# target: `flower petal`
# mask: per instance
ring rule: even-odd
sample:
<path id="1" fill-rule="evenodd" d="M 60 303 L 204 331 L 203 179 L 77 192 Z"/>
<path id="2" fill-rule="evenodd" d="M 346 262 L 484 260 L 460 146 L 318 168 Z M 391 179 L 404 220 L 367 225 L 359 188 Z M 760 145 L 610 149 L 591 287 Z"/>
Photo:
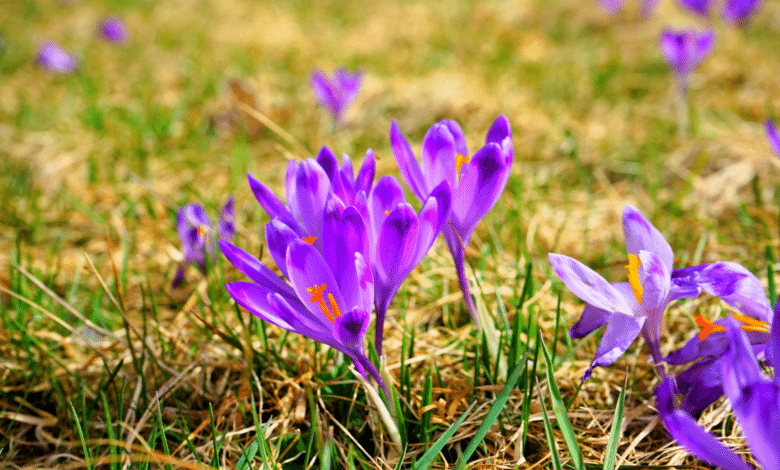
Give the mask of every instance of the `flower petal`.
<path id="1" fill-rule="evenodd" d="M 616 361 L 626 350 L 633 342 L 642 330 L 646 318 L 642 316 L 638 317 L 617 312 L 614 312 L 602 337 L 593 361 L 583 376 L 582 380 L 587 380 L 590 376 L 593 368 L 597 366 L 605 366 L 610 365 Z"/>
<path id="2" fill-rule="evenodd" d="M 426 183 L 419 165 L 413 152 L 410 146 L 402 134 L 398 126 L 396 121 L 393 121 L 390 133 L 391 143 L 394 155 L 400 171 L 404 179 L 417 197 L 422 201 L 427 197 Z"/>
<path id="3" fill-rule="evenodd" d="M 355 180 L 355 193 L 363 191 L 367 194 L 370 192 L 375 175 L 375 156 L 372 149 L 368 149 L 367 151 L 362 165 Z"/>
<path id="4" fill-rule="evenodd" d="M 313 246 L 302 240 L 294 240 L 288 247 L 286 259 L 289 278 L 294 289 L 304 305 L 309 311 L 324 322 L 329 322 L 317 303 L 310 300 L 313 296 L 307 289 L 325 284 L 324 300 L 328 298 L 328 294 L 332 294 L 339 308 L 345 304 L 344 300 L 333 275 L 322 256 Z M 330 306 L 328 301 L 325 306 Z"/>
<path id="5" fill-rule="evenodd" d="M 233 195 L 230 195 L 226 203 L 221 210 L 218 225 L 219 239 L 230 241 L 235 234 L 235 224 L 234 201 Z"/>
<path id="6" fill-rule="evenodd" d="M 447 181 L 451 187 L 455 187 L 456 179 L 456 157 L 457 153 L 453 136 L 445 123 L 440 122 L 431 127 L 427 132 L 424 138 L 421 154 L 421 162 L 423 178 L 425 179 L 427 192 L 431 191 L 442 181 Z"/>
<path id="7" fill-rule="evenodd" d="M 293 215 L 301 224 L 309 236 L 322 237 L 322 215 L 328 194 L 331 190 L 330 181 L 322 168 L 313 160 L 307 160 L 300 163 L 295 176 L 295 188 L 292 195 L 288 194 L 288 204 Z"/>
<path id="8" fill-rule="evenodd" d="M 332 150 L 328 146 L 323 146 L 318 153 L 316 157 L 316 161 L 326 174 L 332 183 L 335 181 L 338 170 L 338 162 L 336 157 Z"/>
<path id="9" fill-rule="evenodd" d="M 343 314 L 336 321 L 334 327 L 335 336 L 346 348 L 357 352 L 362 353 L 363 347 L 363 339 L 369 326 L 370 318 L 369 312 L 363 309 L 355 308 Z"/>
<path id="10" fill-rule="evenodd" d="M 292 214 L 272 191 L 265 185 L 251 175 L 251 174 L 247 174 L 249 185 L 258 201 L 268 215 L 270 219 L 278 219 L 284 224 L 294 230 L 299 236 L 303 237 L 307 235 L 300 226 Z"/>
<path id="11" fill-rule="evenodd" d="M 694 416 L 698 416 L 710 405 L 719 399 L 724 394 L 721 376 L 721 356 L 713 359 L 701 360 L 676 376 L 677 389 L 685 395 L 680 405 L 680 409 Z"/>
<path id="12" fill-rule="evenodd" d="M 621 292 L 593 270 L 576 260 L 564 255 L 549 253 L 548 258 L 556 273 L 570 290 L 581 299 L 597 308 L 614 313 L 619 312 L 627 314 L 632 313 L 632 309 Z"/>
<path id="13" fill-rule="evenodd" d="M 456 121 L 448 120 L 443 120 L 439 122 L 447 127 L 453 138 L 454 143 L 456 152 L 464 156 L 468 156 L 469 155 L 467 146 L 465 138 L 461 128 Z"/>
<path id="14" fill-rule="evenodd" d="M 723 301 L 747 315 L 765 322 L 771 322 L 773 317 L 772 309 L 768 301 L 762 284 L 754 274 L 740 264 L 731 262 L 718 262 L 699 266 L 697 271 L 692 271 L 691 279 L 699 286 L 709 294 L 721 298 Z"/>
<path id="15" fill-rule="evenodd" d="M 372 239 L 377 240 L 379 236 L 382 226 L 390 211 L 394 209 L 400 204 L 405 202 L 403 190 L 398 180 L 391 176 L 384 176 L 379 179 L 369 195 L 368 205 L 371 221 Z M 376 258 L 372 252 L 372 259 Z"/>
<path id="16" fill-rule="evenodd" d="M 656 402 L 660 417 L 673 439 L 696 457 L 712 465 L 731 470 L 753 470 L 747 464 L 712 435 L 699 426 L 691 416 L 683 411 L 674 408 L 674 398 L 675 386 L 672 378 L 668 377 L 656 388 Z"/>
<path id="17" fill-rule="evenodd" d="M 769 143 L 776 155 L 780 158 L 780 137 L 777 132 L 775 125 L 771 119 L 767 119 L 765 122 L 765 127 Z"/>
<path id="18" fill-rule="evenodd" d="M 499 115 L 498 117 L 491 126 L 486 136 L 486 144 L 492 142 L 501 145 L 508 137 L 511 141 L 512 135 L 511 127 L 507 117 L 503 115 Z"/>
<path id="19" fill-rule="evenodd" d="M 449 214 L 450 210 L 450 193 L 447 181 L 443 181 L 432 191 L 430 196 L 420 211 L 418 218 L 418 237 L 416 249 L 410 264 L 414 267 L 423 259 L 430 249 L 436 238 L 442 230 Z"/>
<path id="20" fill-rule="evenodd" d="M 623 214 L 623 229 L 627 253 L 637 255 L 643 250 L 651 252 L 661 260 L 666 268 L 667 272 L 671 274 L 673 267 L 673 252 L 669 244 L 655 227 L 635 208 L 629 205 L 624 207 Z"/>
<path id="21" fill-rule="evenodd" d="M 293 289 L 286 283 L 275 273 L 249 253 L 224 240 L 220 240 L 219 245 L 223 254 L 237 269 L 256 283 L 267 290 L 276 292 L 291 301 L 295 301 L 297 297 Z"/>
<path id="22" fill-rule="evenodd" d="M 296 240 L 301 240 L 301 237 L 289 227 L 276 218 L 266 224 L 265 229 L 266 243 L 270 253 L 274 261 L 285 277 L 289 278 L 286 261 L 287 249 L 292 242 Z"/>
<path id="23" fill-rule="evenodd" d="M 582 314 L 577 323 L 571 328 L 569 333 L 571 338 L 581 338 L 604 325 L 609 321 L 612 316 L 612 312 L 596 307 L 590 304 L 586 304 Z M 635 300 L 633 292 L 629 283 L 625 282 L 613 283 L 612 286 L 622 294 L 628 304 L 632 307 L 632 311 L 638 311 L 637 307 L 631 304 L 631 300 Z"/>

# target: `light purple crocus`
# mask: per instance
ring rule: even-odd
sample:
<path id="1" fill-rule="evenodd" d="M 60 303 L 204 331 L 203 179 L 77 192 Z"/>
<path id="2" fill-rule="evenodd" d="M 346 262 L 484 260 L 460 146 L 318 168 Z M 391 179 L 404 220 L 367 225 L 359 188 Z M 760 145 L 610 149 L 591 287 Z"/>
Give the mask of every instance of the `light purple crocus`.
<path id="1" fill-rule="evenodd" d="M 76 71 L 78 67 L 78 62 L 75 57 L 64 50 L 57 44 L 53 42 L 47 42 L 42 44 L 39 48 L 36 58 L 38 65 L 51 71 L 64 74 L 72 73 Z"/>
<path id="2" fill-rule="evenodd" d="M 723 16 L 724 20 L 730 23 L 738 25 L 746 25 L 761 5 L 761 0 L 729 0 L 724 4 Z"/>
<path id="3" fill-rule="evenodd" d="M 310 83 L 314 94 L 319 103 L 329 111 L 333 116 L 336 122 L 340 122 L 346 109 L 353 103 L 359 93 L 362 82 L 362 72 L 358 71 L 352 73 L 344 68 L 340 68 L 335 71 L 333 75 L 329 76 L 319 70 L 315 70 L 312 74 Z"/>
<path id="4" fill-rule="evenodd" d="M 622 10 L 625 4 L 625 0 L 599 0 L 599 3 L 604 11 L 609 14 L 615 14 Z M 658 3 L 658 0 L 642 0 L 641 11 L 642 16 L 646 18 L 652 15 Z"/>
<path id="5" fill-rule="evenodd" d="M 583 381 L 589 378 L 594 367 L 610 365 L 618 359 L 641 333 L 650 350 L 657 368 L 661 362 L 660 341 L 662 317 L 668 304 L 675 299 L 697 297 L 702 290 L 685 275 L 674 276 L 672 249 L 657 229 L 634 207 L 626 206 L 623 211 L 623 229 L 629 261 L 628 270 L 628 282 L 609 283 L 600 275 L 579 261 L 564 255 L 550 253 L 548 257 L 556 273 L 572 292 L 587 303 L 580 319 L 570 330 L 571 338 L 581 338 L 603 325 L 607 325 L 593 361 L 583 376 Z"/>
<path id="6" fill-rule="evenodd" d="M 769 378 L 763 374 L 750 340 L 734 318 L 728 318 L 725 323 L 726 329 L 727 348 L 722 360 L 720 372 L 723 380 L 723 388 L 754 457 L 766 470 L 776 468 L 780 458 L 780 377 L 775 366 L 774 378 Z M 749 470 L 753 468 L 698 425 L 692 416 L 674 405 L 675 391 L 674 381 L 670 376 L 662 382 L 656 391 L 656 398 L 658 410 L 664 424 L 673 438 L 693 455 L 710 464 L 726 470 Z M 774 315 L 766 354 L 771 358 L 780 358 L 780 315 Z"/>
<path id="7" fill-rule="evenodd" d="M 694 13 L 704 17 L 708 17 L 713 0 L 679 0 L 679 3 L 686 9 Z"/>
<path id="8" fill-rule="evenodd" d="M 513 147 L 511 129 L 508 119 L 501 114 L 488 131 L 484 145 L 470 158 L 462 130 L 456 122 L 443 120 L 431 127 L 424 137 L 421 154 L 421 166 L 395 121 L 391 127 L 391 141 L 394 154 L 403 178 L 416 196 L 424 203 L 442 182 L 447 182 L 452 192 L 452 210 L 443 231 L 444 237 L 454 261 L 461 289 L 470 314 L 475 323 L 479 325 L 476 308 L 472 299 L 465 271 L 465 250 L 477 225 L 497 201 L 507 182 L 513 161 Z"/>
<path id="9" fill-rule="evenodd" d="M 777 156 L 780 157 L 780 137 L 777 132 L 775 125 L 771 119 L 767 119 L 765 122 L 765 128 L 767 135 L 768 140 L 772 148 Z"/>
<path id="10" fill-rule="evenodd" d="M 768 326 L 775 316 L 759 279 L 743 266 L 730 262 L 719 262 L 676 270 L 675 274 L 686 283 L 697 286 L 709 294 L 719 298 L 742 313 L 736 316 L 742 324 L 756 356 L 763 359 L 769 339 Z M 682 410 L 697 417 L 703 410 L 723 395 L 723 387 L 721 369 L 723 357 L 728 347 L 728 343 L 725 328 L 728 318 L 721 318 L 713 322 L 700 317 L 696 319 L 702 331 L 689 340 L 683 347 L 668 355 L 663 361 L 673 365 L 679 365 L 696 362 L 690 367 L 676 376 L 677 391 L 685 394 L 680 406 Z"/>
<path id="11" fill-rule="evenodd" d="M 183 282 L 186 264 L 196 264 L 204 274 L 206 270 L 206 258 L 207 254 L 213 262 L 216 251 L 216 239 L 230 241 L 235 234 L 234 219 L 234 199 L 232 194 L 221 210 L 216 230 L 213 226 L 203 206 L 193 203 L 185 205 L 177 213 L 177 232 L 182 245 L 183 261 L 178 268 L 171 287 L 177 287 Z"/>
<path id="12" fill-rule="evenodd" d="M 98 27 L 98 35 L 102 38 L 110 42 L 117 43 L 117 44 L 125 42 L 127 35 L 126 27 L 120 18 L 113 16 L 109 16 L 100 23 Z"/>
<path id="13" fill-rule="evenodd" d="M 667 62 L 675 73 L 680 91 L 685 92 L 689 75 L 712 51 L 714 44 L 715 34 L 713 30 L 698 31 L 691 29 L 676 30 L 664 29 L 661 34 L 659 41 L 662 52 Z"/>
<path id="14" fill-rule="evenodd" d="M 369 150 L 358 174 L 354 177 L 350 160 L 345 156 L 340 167 L 333 153 L 324 147 L 315 160 L 289 163 L 286 181 L 287 208 L 268 187 L 249 174 L 250 186 L 261 205 L 272 219 L 266 226 L 266 239 L 270 254 L 284 275 L 289 277 L 284 261 L 289 244 L 298 239 L 307 240 L 320 252 L 337 273 L 342 271 L 340 267 L 345 261 L 345 257 L 325 248 L 334 243 L 330 240 L 342 230 L 352 230 L 351 242 L 371 268 L 374 286 L 374 305 L 376 310 L 375 345 L 381 357 L 384 319 L 389 306 L 403 281 L 427 253 L 443 227 L 450 210 L 450 191 L 447 183 L 443 182 L 427 197 L 419 214 L 404 200 L 403 191 L 396 178 L 385 176 L 373 186 L 374 168 L 374 153 Z M 344 218 L 361 220 L 345 228 L 338 226 Z M 345 287 L 351 283 L 344 281 Z"/>

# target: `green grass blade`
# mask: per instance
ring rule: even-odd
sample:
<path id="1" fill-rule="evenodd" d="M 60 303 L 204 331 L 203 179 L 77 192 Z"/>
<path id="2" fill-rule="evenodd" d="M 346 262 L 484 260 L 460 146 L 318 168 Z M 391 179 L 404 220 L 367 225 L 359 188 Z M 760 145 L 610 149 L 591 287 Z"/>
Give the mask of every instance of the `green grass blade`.
<path id="1" fill-rule="evenodd" d="M 557 445 L 553 433 L 551 424 L 544 403 L 544 398 L 537 379 L 537 387 L 541 404 L 542 413 L 546 439 L 551 453 L 551 458 L 555 470 L 562 470 L 562 466 Z"/>
<path id="2" fill-rule="evenodd" d="M 524 357 L 516 366 L 509 379 L 491 407 L 485 419 L 477 430 L 474 436 L 465 451 L 459 456 L 456 466 L 456 470 L 466 469 L 467 461 L 485 437 L 502 410 L 526 365 L 527 361 Z"/>
<path id="3" fill-rule="evenodd" d="M 555 380 L 552 362 L 548 351 L 540 334 L 538 337 L 544 357 L 546 366 L 545 368 L 553 406 L 553 411 L 556 417 L 558 426 L 562 432 L 567 448 L 572 459 L 573 464 L 576 470 L 584 470 L 584 464 L 572 425 L 568 418 L 566 405 L 561 398 L 560 391 Z"/>
<path id="4" fill-rule="evenodd" d="M 476 404 L 476 402 L 474 402 L 459 419 L 448 428 L 421 457 L 413 468 L 413 470 L 428 470 L 432 465 L 434 460 L 463 422 Z"/>
<path id="5" fill-rule="evenodd" d="M 612 428 L 610 434 L 603 466 L 603 470 L 613 470 L 615 467 L 615 460 L 619 441 L 621 436 L 621 432 L 623 413 L 625 393 L 627 385 L 628 373 L 626 373 L 626 377 L 618 399 L 612 424 Z"/>

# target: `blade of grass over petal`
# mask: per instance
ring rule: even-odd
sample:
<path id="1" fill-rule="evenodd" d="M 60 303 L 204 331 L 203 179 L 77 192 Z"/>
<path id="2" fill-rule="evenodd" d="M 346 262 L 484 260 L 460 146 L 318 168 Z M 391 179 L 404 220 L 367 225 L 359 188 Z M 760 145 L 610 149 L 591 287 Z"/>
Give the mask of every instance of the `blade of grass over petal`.
<path id="1" fill-rule="evenodd" d="M 456 464 L 456 470 L 461 470 L 466 467 L 468 460 L 476 449 L 483 441 L 488 432 L 500 414 L 510 395 L 527 364 L 527 353 L 516 366 L 504 387 L 498 395 L 482 423 L 476 431 L 472 439 L 464 452 L 460 455 Z"/>
<path id="2" fill-rule="evenodd" d="M 573 428 L 567 414 L 567 408 L 561 397 L 559 389 L 555 380 L 552 362 L 548 351 L 541 335 L 538 337 L 544 357 L 546 366 L 546 373 L 553 406 L 553 410 L 557 420 L 558 426 L 562 432 L 566 445 L 571 457 L 575 469 L 580 470 L 584 470 L 584 463 L 582 457 Z"/>
<path id="3" fill-rule="evenodd" d="M 603 470 L 611 470 L 615 469 L 617 451 L 618 445 L 620 440 L 624 405 L 625 393 L 627 386 L 628 373 L 626 371 L 626 377 L 618 398 L 609 439 L 604 459 Z"/>
<path id="4" fill-rule="evenodd" d="M 428 470 L 450 439 L 455 433 L 472 410 L 476 404 L 474 401 L 459 419 L 448 428 L 420 458 L 414 466 L 412 470 Z"/>

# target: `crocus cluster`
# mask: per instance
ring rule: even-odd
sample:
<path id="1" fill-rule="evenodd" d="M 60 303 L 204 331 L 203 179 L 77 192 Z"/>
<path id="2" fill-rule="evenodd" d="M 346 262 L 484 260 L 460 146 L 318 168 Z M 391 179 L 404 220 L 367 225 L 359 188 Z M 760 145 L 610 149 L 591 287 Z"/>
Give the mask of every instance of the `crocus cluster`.
<path id="1" fill-rule="evenodd" d="M 318 102 L 330 112 L 336 122 L 340 122 L 346 110 L 354 101 L 359 93 L 362 82 L 362 73 L 358 71 L 353 73 L 344 68 L 338 68 L 331 77 L 318 70 L 314 71 L 311 76 L 311 86 L 314 94 Z"/>
<path id="2" fill-rule="evenodd" d="M 75 55 L 65 50 L 58 44 L 49 40 L 40 45 L 36 57 L 36 63 L 42 68 L 54 72 L 64 74 L 70 74 L 76 72 L 79 66 L 79 62 Z M 106 41 L 117 44 L 125 42 L 127 37 L 127 33 L 126 28 L 122 20 L 114 16 L 108 16 L 97 26 L 97 36 Z"/>
<path id="3" fill-rule="evenodd" d="M 424 178 L 411 150 L 394 123 L 390 138 L 403 173 L 422 205 L 419 213 L 406 201 L 401 184 L 393 176 L 383 176 L 374 183 L 376 159 L 369 149 L 356 176 L 350 159 L 344 154 L 340 165 L 333 151 L 324 146 L 315 159 L 289 162 L 285 180 L 285 204 L 263 183 L 249 174 L 250 188 L 270 219 L 265 228 L 266 247 L 285 281 L 256 258 L 226 240 L 219 241 L 222 252 L 234 266 L 251 280 L 230 283 L 225 286 L 237 303 L 265 321 L 335 348 L 350 358 L 361 375 L 372 378 L 387 391 L 374 365 L 368 360 L 363 343 L 373 310 L 375 314 L 375 348 L 381 358 L 385 316 L 400 286 L 428 252 L 440 232 L 449 241 L 456 239 L 461 254 L 476 225 L 494 203 L 505 184 L 512 158 L 511 132 L 506 118 L 501 116 L 489 131 L 486 145 L 469 159 L 462 131 L 454 122 L 444 121 L 433 126 L 426 136 L 423 153 Z"/>
<path id="4" fill-rule="evenodd" d="M 188 204 L 179 209 L 177 216 L 177 231 L 182 246 L 183 262 L 179 265 L 171 287 L 177 287 L 184 281 L 186 265 L 195 264 L 205 275 L 207 255 L 212 263 L 216 260 L 216 240 L 231 240 L 235 233 L 234 218 L 234 198 L 230 195 L 226 204 L 222 207 L 216 227 L 212 226 L 211 222 L 203 206 L 195 203 Z"/>
<path id="5" fill-rule="evenodd" d="M 722 16 L 725 21 L 732 24 L 741 25 L 746 25 L 761 5 L 761 0 L 727 0 L 723 5 Z M 712 8 L 715 2 L 714 0 L 680 0 L 680 4 L 689 11 L 704 17 L 709 17 Z"/>

